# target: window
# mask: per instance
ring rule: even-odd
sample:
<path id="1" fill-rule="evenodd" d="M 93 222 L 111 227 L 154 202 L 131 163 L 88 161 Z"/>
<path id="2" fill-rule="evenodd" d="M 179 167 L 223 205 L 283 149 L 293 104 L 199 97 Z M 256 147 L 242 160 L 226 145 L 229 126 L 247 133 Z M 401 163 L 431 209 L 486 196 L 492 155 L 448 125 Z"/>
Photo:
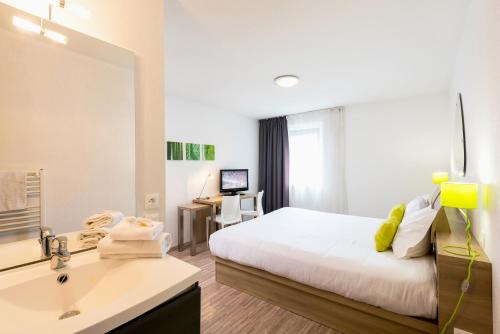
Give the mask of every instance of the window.
<path id="1" fill-rule="evenodd" d="M 298 129 L 291 129 L 289 132 L 289 145 L 290 167 L 290 188 L 298 190 L 304 190 L 308 188 L 317 189 L 321 187 L 323 170 L 322 169 L 321 140 L 321 129 L 318 125 L 313 127 Z"/>

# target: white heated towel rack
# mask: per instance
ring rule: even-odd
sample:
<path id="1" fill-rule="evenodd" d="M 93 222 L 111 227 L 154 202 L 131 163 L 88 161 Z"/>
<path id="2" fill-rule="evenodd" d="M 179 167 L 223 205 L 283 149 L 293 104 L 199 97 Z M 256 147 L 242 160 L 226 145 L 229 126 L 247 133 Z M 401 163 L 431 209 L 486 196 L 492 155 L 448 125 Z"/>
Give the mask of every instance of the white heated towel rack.
<path id="1" fill-rule="evenodd" d="M 45 203 L 45 173 L 43 169 L 26 172 L 26 185 L 27 205 L 26 209 L 2 212 L 0 214 L 0 232 L 7 232 L 26 231 L 35 228 L 40 228 L 45 225 L 45 216 L 46 212 Z"/>

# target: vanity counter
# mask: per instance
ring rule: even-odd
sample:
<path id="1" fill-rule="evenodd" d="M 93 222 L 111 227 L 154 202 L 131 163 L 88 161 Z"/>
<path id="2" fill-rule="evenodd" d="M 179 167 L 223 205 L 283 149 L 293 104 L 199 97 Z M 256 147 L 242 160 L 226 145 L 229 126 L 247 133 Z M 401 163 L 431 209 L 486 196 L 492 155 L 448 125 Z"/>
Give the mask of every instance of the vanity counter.
<path id="1" fill-rule="evenodd" d="M 138 317 L 195 286 L 202 275 L 200 269 L 168 255 L 161 259 L 102 260 L 96 251 L 92 250 L 72 256 L 68 266 L 57 271 L 50 270 L 48 261 L 0 273 L 0 321 L 2 325 L 2 331 L 10 333 L 44 332 L 51 333 L 103 333 L 114 329 Z M 80 313 L 59 321 L 60 316 L 75 311 Z M 67 277 L 66 281 L 61 285 L 61 277 Z M 169 323 L 164 323 L 164 329 L 168 330 Z"/>

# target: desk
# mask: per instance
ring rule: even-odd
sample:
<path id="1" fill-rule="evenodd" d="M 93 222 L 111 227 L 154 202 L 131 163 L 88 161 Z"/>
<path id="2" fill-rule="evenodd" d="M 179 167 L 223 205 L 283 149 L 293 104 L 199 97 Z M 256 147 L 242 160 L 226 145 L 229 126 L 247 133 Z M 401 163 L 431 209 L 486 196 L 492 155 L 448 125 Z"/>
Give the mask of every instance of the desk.
<path id="1" fill-rule="evenodd" d="M 200 204 L 207 205 L 211 206 L 211 217 L 210 234 L 215 228 L 215 218 L 217 211 L 217 209 L 222 203 L 223 196 L 219 195 L 220 196 L 216 196 L 205 199 L 194 199 L 193 202 L 194 203 Z M 254 209 L 255 210 L 257 210 L 257 194 L 241 194 L 240 196 L 240 200 L 249 199 L 253 199 Z M 208 244 L 208 239 L 207 242 Z"/>
<path id="2" fill-rule="evenodd" d="M 190 222 L 191 232 L 190 230 L 191 246 L 190 255 L 192 256 L 196 255 L 197 236 L 196 229 L 195 225 L 197 212 L 201 210 L 206 210 L 211 209 L 209 205 L 193 203 L 194 204 L 190 204 L 178 206 L 178 250 L 181 252 L 184 248 L 183 236 L 184 224 L 184 211 L 190 211 Z"/>

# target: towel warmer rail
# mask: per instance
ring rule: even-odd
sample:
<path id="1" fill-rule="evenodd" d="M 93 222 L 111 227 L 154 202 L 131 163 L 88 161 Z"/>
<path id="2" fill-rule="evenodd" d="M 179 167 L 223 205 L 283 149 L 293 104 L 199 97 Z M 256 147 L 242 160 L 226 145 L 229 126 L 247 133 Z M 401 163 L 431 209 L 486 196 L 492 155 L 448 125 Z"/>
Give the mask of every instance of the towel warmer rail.
<path id="1" fill-rule="evenodd" d="M 25 231 L 45 226 L 46 213 L 45 176 L 45 171 L 41 169 L 33 171 L 26 171 L 26 184 L 27 206 L 25 209 L 19 210 L 0 212 L 0 233 L 5 232 L 10 232 Z"/>

